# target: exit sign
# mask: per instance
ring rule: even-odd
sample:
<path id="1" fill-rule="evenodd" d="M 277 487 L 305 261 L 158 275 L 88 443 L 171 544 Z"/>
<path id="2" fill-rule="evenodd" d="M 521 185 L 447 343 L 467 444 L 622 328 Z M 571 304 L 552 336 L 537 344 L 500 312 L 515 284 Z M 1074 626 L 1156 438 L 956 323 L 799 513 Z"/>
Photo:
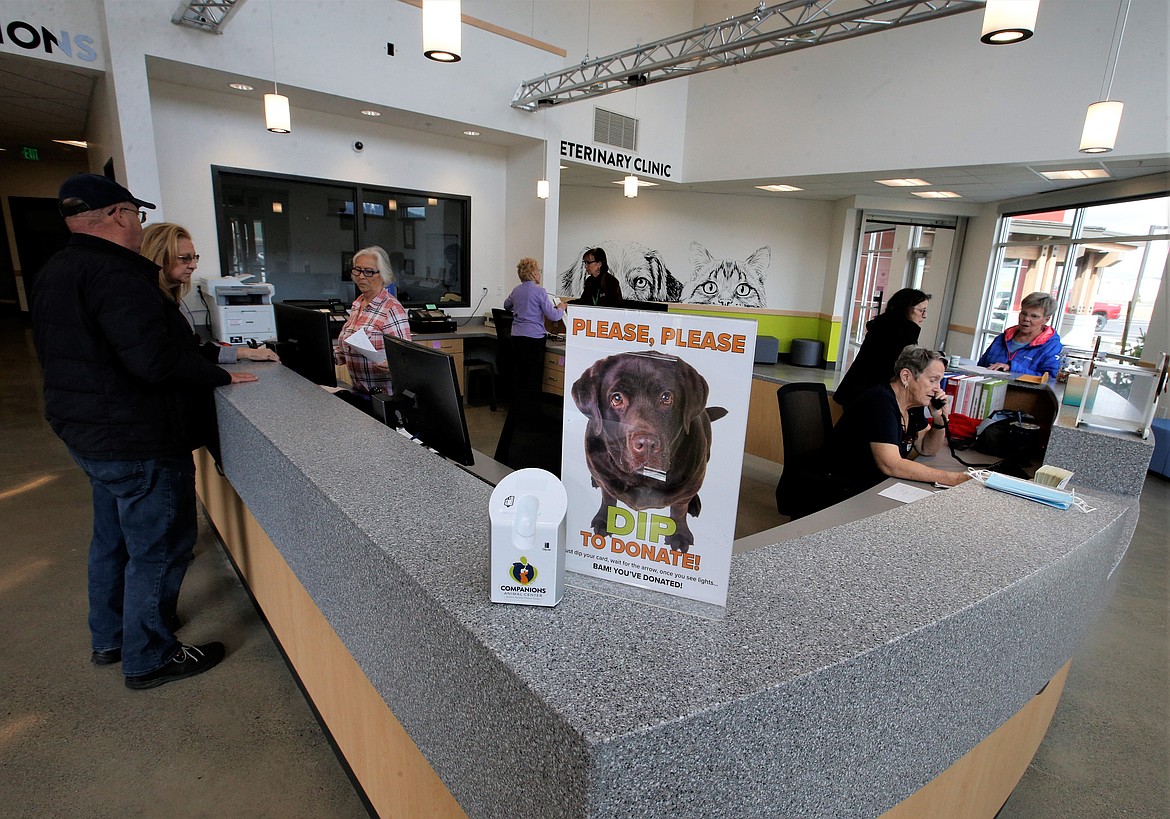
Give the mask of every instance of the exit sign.
<path id="1" fill-rule="evenodd" d="M 37 148 L 25 146 L 21 149 L 23 158 L 27 160 L 38 161 L 39 159 L 39 153 Z"/>

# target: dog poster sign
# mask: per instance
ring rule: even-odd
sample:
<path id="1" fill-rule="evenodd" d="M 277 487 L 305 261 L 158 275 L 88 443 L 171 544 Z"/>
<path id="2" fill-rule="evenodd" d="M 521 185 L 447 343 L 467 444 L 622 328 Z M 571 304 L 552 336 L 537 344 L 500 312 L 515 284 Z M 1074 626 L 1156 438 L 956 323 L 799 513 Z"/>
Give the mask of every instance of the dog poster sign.
<path id="1" fill-rule="evenodd" d="M 628 310 L 573 307 L 566 317 L 565 405 L 561 478 L 568 493 L 566 569 L 577 573 L 725 606 L 744 449 L 756 332 L 755 321 Z"/>

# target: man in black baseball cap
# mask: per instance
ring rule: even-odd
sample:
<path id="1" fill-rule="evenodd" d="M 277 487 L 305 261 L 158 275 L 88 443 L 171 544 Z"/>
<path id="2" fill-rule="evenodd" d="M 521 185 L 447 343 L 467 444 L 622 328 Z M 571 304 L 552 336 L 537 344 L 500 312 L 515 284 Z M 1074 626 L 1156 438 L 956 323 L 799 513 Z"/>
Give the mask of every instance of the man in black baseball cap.
<path id="1" fill-rule="evenodd" d="M 155 204 L 135 198 L 128 189 L 106 176 L 90 173 L 78 173 L 67 179 L 61 186 L 59 192 L 59 210 L 63 218 L 110 206 L 125 203 L 131 203 L 140 208 L 156 209 Z"/>
<path id="2" fill-rule="evenodd" d="M 175 607 L 197 535 L 192 449 L 196 422 L 191 411 L 213 387 L 256 380 L 253 374 L 223 370 L 205 359 L 175 301 L 165 298 L 159 284 L 159 267 L 141 254 L 145 208 L 155 208 L 110 178 L 88 173 L 71 176 L 59 189 L 59 209 L 71 234 L 68 244 L 46 263 L 31 285 L 34 340 L 42 366 L 46 417 L 92 485 L 94 518 L 88 565 L 92 663 L 103 667 L 121 662 L 127 688 L 143 690 L 203 673 L 221 661 L 226 653 L 221 642 L 185 646 L 176 637 Z"/>

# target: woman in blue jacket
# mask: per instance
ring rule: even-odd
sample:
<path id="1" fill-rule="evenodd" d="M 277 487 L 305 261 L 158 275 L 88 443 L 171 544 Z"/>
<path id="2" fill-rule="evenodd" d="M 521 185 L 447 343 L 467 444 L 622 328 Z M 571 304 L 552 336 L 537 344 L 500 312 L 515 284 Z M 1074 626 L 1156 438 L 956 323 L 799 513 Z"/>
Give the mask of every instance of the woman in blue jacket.
<path id="1" fill-rule="evenodd" d="M 1039 375 L 1047 374 L 1055 378 L 1060 370 L 1063 346 L 1057 333 L 1048 323 L 1055 310 L 1055 299 L 1045 292 L 1033 292 L 1022 300 L 1017 325 L 1006 330 L 996 337 L 978 360 L 978 365 L 987 368 L 1016 374 Z"/>

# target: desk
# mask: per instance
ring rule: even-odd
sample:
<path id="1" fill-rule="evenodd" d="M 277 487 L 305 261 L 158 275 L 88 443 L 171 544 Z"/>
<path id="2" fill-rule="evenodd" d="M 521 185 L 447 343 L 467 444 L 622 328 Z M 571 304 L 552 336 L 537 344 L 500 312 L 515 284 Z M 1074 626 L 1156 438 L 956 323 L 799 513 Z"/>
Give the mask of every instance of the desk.
<path id="1" fill-rule="evenodd" d="M 335 436 L 339 402 L 288 370 L 271 368 L 258 383 L 216 391 L 226 482 L 204 467 L 199 484 L 203 502 L 317 708 L 376 808 L 388 816 L 514 816 L 520 799 L 526 817 L 875 815 L 929 793 L 928 784 L 979 749 L 1019 712 L 1043 729 L 1066 663 L 1113 591 L 1113 574 L 1137 523 L 1136 497 L 1086 490 L 1095 513 L 1064 512 L 967 484 L 915 503 L 733 555 L 729 603 L 723 620 L 706 620 L 571 588 L 556 609 L 492 605 L 488 600 L 488 486 L 345 406 L 346 436 Z M 973 791 L 958 790 L 961 807 L 991 817 L 1028 758 L 1005 774 L 1000 766 Z M 374 459 L 387 484 L 352 492 L 352 464 Z"/>
<path id="2" fill-rule="evenodd" d="M 481 318 L 473 318 L 468 324 L 459 326 L 455 332 L 443 333 L 413 334 L 411 339 L 416 343 L 429 346 L 454 356 L 460 391 L 466 397 L 463 362 L 466 352 L 471 351 L 474 356 L 495 362 L 496 333 L 494 327 L 487 327 Z M 544 391 L 564 395 L 564 343 L 550 339 L 547 348 L 544 371 Z"/>

